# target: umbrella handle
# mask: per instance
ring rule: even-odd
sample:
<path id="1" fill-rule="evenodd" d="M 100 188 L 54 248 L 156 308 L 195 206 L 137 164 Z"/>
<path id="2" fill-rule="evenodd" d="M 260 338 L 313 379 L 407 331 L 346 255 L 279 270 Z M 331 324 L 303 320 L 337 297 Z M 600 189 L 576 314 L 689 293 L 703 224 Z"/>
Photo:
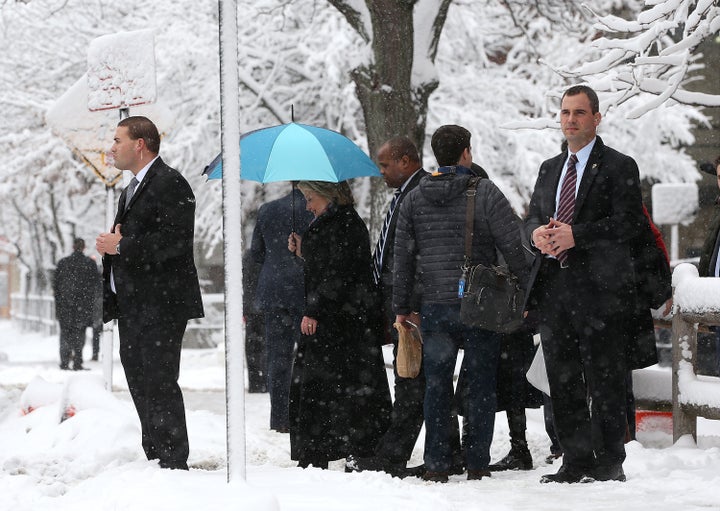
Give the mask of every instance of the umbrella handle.
<path id="1" fill-rule="evenodd" d="M 291 190 L 291 232 L 295 232 L 295 195 L 296 181 L 292 181 L 291 184 L 292 189 Z"/>

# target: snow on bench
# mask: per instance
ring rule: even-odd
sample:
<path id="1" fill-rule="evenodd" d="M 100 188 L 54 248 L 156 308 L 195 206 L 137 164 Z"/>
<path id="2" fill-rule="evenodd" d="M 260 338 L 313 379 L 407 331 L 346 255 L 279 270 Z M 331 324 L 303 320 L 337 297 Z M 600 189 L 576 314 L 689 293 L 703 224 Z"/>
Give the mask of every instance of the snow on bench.
<path id="1" fill-rule="evenodd" d="M 677 266 L 673 272 L 673 295 L 672 360 L 673 437 L 675 442 L 684 435 L 690 434 L 697 440 L 697 417 L 720 420 L 720 378 L 703 376 L 699 378 L 695 373 L 695 363 L 697 359 L 697 334 L 698 324 L 713 325 L 720 325 L 720 278 L 700 278 L 697 268 L 690 264 L 685 263 Z"/>

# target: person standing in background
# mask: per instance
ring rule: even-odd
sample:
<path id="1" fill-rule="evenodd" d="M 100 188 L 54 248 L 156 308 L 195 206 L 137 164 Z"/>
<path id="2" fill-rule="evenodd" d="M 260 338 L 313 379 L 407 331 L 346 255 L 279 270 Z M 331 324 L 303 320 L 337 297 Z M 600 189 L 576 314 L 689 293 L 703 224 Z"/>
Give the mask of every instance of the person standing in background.
<path id="1" fill-rule="evenodd" d="M 104 299 L 104 322 L 117 318 L 120 341 L 120 356 L 130 392 L 140 420 L 143 448 L 148 460 L 158 459 L 161 468 L 188 470 L 189 446 L 183 397 L 178 382 L 182 342 L 188 319 L 204 317 L 199 283 L 193 252 L 195 216 L 195 197 L 189 184 L 179 172 L 169 166 L 159 157 L 160 137 L 156 126 L 146 117 L 130 116 L 118 123 L 111 152 L 116 169 L 132 171 L 134 177 L 119 199 L 117 213 L 110 232 L 100 234 L 96 241 L 96 249 L 103 257 Z"/>
<path id="2" fill-rule="evenodd" d="M 54 279 L 54 294 L 56 310 L 56 317 L 60 325 L 60 368 L 64 370 L 70 369 L 69 365 L 72 360 L 72 370 L 83 370 L 82 352 L 85 342 L 86 327 L 93 326 L 93 311 L 95 303 L 96 291 L 100 278 L 96 264 L 92 259 L 84 255 L 85 241 L 76 237 L 73 242 L 73 254 L 58 261 Z"/>
<path id="3" fill-rule="evenodd" d="M 285 196 L 262 205 L 259 209 L 252 238 L 251 251 L 253 261 L 261 266 L 255 291 L 254 305 L 256 310 L 264 315 L 264 320 L 267 366 L 267 383 L 270 395 L 271 410 L 270 417 L 270 429 L 283 433 L 289 433 L 288 401 L 294 350 L 300 337 L 300 323 L 304 301 L 303 263 L 287 250 L 287 237 L 293 231 L 302 236 L 313 216 L 306 209 L 305 200 L 301 192 L 293 186 L 292 191 Z"/>

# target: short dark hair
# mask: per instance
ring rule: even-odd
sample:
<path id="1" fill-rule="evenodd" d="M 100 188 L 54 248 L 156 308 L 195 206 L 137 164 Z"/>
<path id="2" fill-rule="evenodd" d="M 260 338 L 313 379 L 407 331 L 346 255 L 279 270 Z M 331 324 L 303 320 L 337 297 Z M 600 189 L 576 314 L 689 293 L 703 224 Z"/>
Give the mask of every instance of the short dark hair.
<path id="1" fill-rule="evenodd" d="M 387 145 L 389 149 L 391 157 L 395 160 L 399 160 L 408 155 L 409 160 L 415 163 L 419 163 L 420 161 L 419 154 L 416 146 L 407 136 L 396 136 L 391 138 L 382 145 Z"/>
<path id="2" fill-rule="evenodd" d="M 599 101 L 598 97 L 596 93 L 591 87 L 584 85 L 576 85 L 569 88 L 564 92 L 562 96 L 561 101 L 567 96 L 574 96 L 580 94 L 585 94 L 588 98 L 590 102 L 591 108 L 591 113 L 595 114 L 595 113 L 599 112 Z"/>
<path id="3" fill-rule="evenodd" d="M 465 149 L 470 147 L 471 133 L 466 129 L 457 125 L 443 125 L 434 132 L 431 141 L 431 146 L 439 167 L 455 165 L 459 162 L 461 155 Z"/>
<path id="4" fill-rule="evenodd" d="M 715 169 L 715 171 L 720 164 L 720 155 L 718 155 L 714 161 Z"/>
<path id="5" fill-rule="evenodd" d="M 121 120 L 118 124 L 118 127 L 127 127 L 131 140 L 143 139 L 148 150 L 155 154 L 159 154 L 160 140 L 160 136 L 157 128 L 154 123 L 144 116 L 131 116 Z"/>
<path id="6" fill-rule="evenodd" d="M 85 248 L 85 243 L 84 239 L 78 238 L 74 238 L 73 243 L 73 250 L 76 251 L 83 251 Z"/>

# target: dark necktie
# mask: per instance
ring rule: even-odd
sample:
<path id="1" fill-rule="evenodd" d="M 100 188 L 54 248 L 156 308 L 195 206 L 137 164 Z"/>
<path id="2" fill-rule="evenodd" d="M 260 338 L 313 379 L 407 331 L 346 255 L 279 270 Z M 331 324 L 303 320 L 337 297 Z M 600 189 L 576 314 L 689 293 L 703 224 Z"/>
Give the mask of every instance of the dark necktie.
<path id="1" fill-rule="evenodd" d="M 373 260 L 373 275 L 375 283 L 379 285 L 382 268 L 383 255 L 388 232 L 394 210 L 397 204 L 398 199 L 401 193 L 401 189 L 399 187 L 395 192 L 387 213 L 385 219 L 382 229 L 375 248 Z"/>
<path id="2" fill-rule="evenodd" d="M 131 199 L 138 184 L 138 180 L 134 177 L 133 177 L 126 190 L 125 200 L 124 205 L 124 209 L 127 210 Z"/>
<path id="3" fill-rule="evenodd" d="M 576 154 L 571 154 L 568 162 L 566 174 L 561 189 L 556 219 L 560 222 L 572 225 L 573 213 L 574 215 L 577 177 L 576 164 L 578 160 Z M 561 251 L 556 257 L 562 266 L 567 266 L 567 251 Z"/>

